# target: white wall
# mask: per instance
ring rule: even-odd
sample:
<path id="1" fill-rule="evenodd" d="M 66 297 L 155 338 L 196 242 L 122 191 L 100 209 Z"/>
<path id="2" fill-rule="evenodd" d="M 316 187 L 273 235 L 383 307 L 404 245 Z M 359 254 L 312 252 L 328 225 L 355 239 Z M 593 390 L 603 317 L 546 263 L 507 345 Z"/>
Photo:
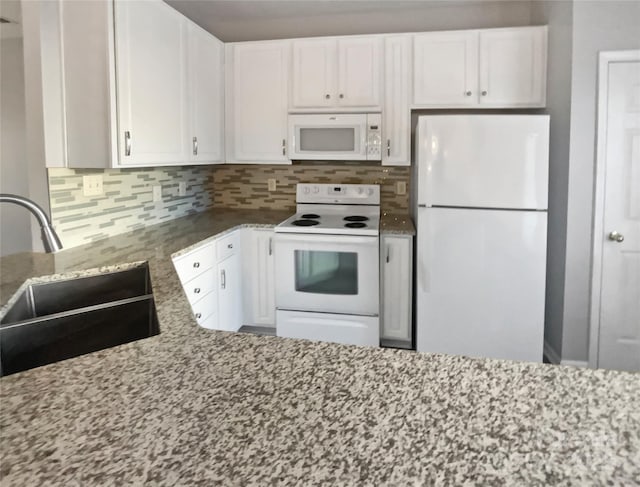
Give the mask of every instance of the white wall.
<path id="1" fill-rule="evenodd" d="M 640 49 L 640 1 L 613 1 L 575 1 L 573 7 L 573 23 L 570 156 L 568 198 L 566 264 L 562 350 L 562 360 L 586 361 L 588 357 L 589 333 L 588 317 L 589 307 L 593 210 L 593 179 L 595 163 L 598 52 L 605 50 Z"/>
<path id="2" fill-rule="evenodd" d="M 25 107 L 23 45 L 22 38 L 3 38 L 0 43 L 0 192 L 28 195 L 28 173 L 26 153 L 25 124 Z M 31 250 L 30 214 L 26 209 L 10 204 L 2 203 L 0 207 L 0 256 Z"/>
<path id="3" fill-rule="evenodd" d="M 571 85 L 572 31 L 573 3 L 568 1 L 545 0 L 532 4 L 532 22 L 542 24 L 547 24 L 549 28 L 548 53 L 547 108 L 545 112 L 550 115 L 550 148 L 548 238 L 545 323 L 545 341 L 547 346 L 551 347 L 551 354 L 561 358 L 562 350 L 563 313 L 567 214 L 567 197 L 569 166 L 569 157 Z"/>

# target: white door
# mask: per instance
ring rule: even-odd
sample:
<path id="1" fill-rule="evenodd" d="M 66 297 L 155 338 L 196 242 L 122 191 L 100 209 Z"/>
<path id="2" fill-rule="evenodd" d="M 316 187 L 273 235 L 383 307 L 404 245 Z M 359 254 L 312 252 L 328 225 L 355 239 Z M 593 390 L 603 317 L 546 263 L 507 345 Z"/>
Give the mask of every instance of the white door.
<path id="1" fill-rule="evenodd" d="M 489 30 L 480 32 L 480 80 L 479 85 L 480 95 L 479 99 L 482 106 L 507 106 L 511 107 L 544 106 L 546 99 L 546 75 L 547 27 L 539 27 Z"/>
<path id="2" fill-rule="evenodd" d="M 414 64 L 413 105 L 420 107 L 451 107 L 476 105 L 478 100 L 477 86 L 478 78 L 478 31 L 460 31 L 458 32 L 438 32 L 421 34 L 414 36 Z"/>
<path id="3" fill-rule="evenodd" d="M 243 248 L 243 261 L 246 265 L 244 282 L 248 284 L 249 292 L 245 294 L 249 301 L 244 310 L 250 309 L 251 313 L 249 319 L 246 324 L 261 326 L 275 326 L 275 277 L 274 230 L 249 229 L 248 246 Z"/>
<path id="4" fill-rule="evenodd" d="M 286 152 L 288 127 L 287 122 L 289 63 L 290 45 L 288 41 L 274 42 L 241 43 L 230 46 L 229 51 L 232 72 L 227 84 L 227 95 L 229 109 L 227 127 L 231 127 L 227 157 L 228 161 L 247 161 L 253 163 L 290 163 Z"/>
<path id="5" fill-rule="evenodd" d="M 190 140 L 188 132 L 186 80 L 187 76 L 187 22 L 185 18 L 161 0 L 144 2 L 115 2 L 115 29 L 117 72 L 119 160 L 121 165 L 183 164 L 189 158 Z"/>
<path id="6" fill-rule="evenodd" d="M 337 105 L 341 107 L 360 107 L 374 110 L 381 108 L 381 74 L 382 40 L 378 37 L 371 37 L 357 38 L 338 39 L 338 78 Z"/>
<path id="7" fill-rule="evenodd" d="M 238 331 L 242 324 L 241 289 L 241 275 L 240 258 L 238 254 L 233 254 L 217 264 L 218 274 L 218 329 L 229 331 Z"/>
<path id="8" fill-rule="evenodd" d="M 436 208 L 420 208 L 418 212 L 416 318 L 417 351 L 542 362 L 545 298 L 547 213 L 538 211 L 527 211 Z"/>
<path id="9" fill-rule="evenodd" d="M 382 146 L 382 165 L 410 165 L 411 160 L 410 151 L 411 129 L 410 98 L 411 48 L 411 36 L 407 34 L 385 38 L 384 79 L 384 104 L 382 129 L 383 133 Z"/>
<path id="10" fill-rule="evenodd" d="M 382 236 L 381 241 L 381 253 L 380 257 L 381 281 L 381 339 L 398 340 L 411 343 L 412 338 L 412 300 L 413 277 L 412 254 L 413 250 L 412 237 L 400 236 Z"/>
<path id="11" fill-rule="evenodd" d="M 595 250 L 594 275 L 600 274 L 600 282 L 594 281 L 594 300 L 596 304 L 592 325 L 599 329 L 597 360 L 597 367 L 635 371 L 640 371 L 640 60 L 624 62 L 608 62 L 605 72 L 601 71 L 601 83 L 608 83 L 608 91 L 600 93 L 602 118 L 600 124 L 598 178 L 603 198 L 600 211 L 596 210 L 595 237 L 596 241 Z"/>
<path id="12" fill-rule="evenodd" d="M 292 93 L 291 108 L 331 107 L 337 104 L 335 87 L 336 83 L 336 41 L 332 39 L 306 39 L 293 41 L 292 80 Z"/>
<path id="13" fill-rule="evenodd" d="M 223 142 L 224 116 L 224 78 L 223 67 L 224 47 L 222 43 L 210 34 L 194 24 L 189 24 L 189 83 L 190 87 L 189 102 L 191 124 L 190 128 L 191 154 L 190 160 L 194 162 L 219 162 L 224 159 Z"/>

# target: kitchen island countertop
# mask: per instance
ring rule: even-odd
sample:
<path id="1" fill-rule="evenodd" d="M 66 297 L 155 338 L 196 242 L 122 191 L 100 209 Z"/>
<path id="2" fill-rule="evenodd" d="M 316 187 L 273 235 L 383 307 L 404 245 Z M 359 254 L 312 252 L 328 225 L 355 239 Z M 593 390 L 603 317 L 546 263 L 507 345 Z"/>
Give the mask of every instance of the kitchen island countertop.
<path id="1" fill-rule="evenodd" d="M 20 254 L 1 259 L 3 304 L 27 278 L 149 261 L 161 330 L 160 335 L 0 379 L 0 477 L 5 485 L 195 484 L 214 485 L 447 485 L 475 484 L 508 485 L 601 484 L 609 481 L 623 485 L 640 484 L 640 374 L 418 353 L 399 350 L 369 348 L 205 330 L 196 325 L 170 259 L 171 254 L 197 242 L 241 225 L 272 226 L 287 218 L 290 212 L 213 210 L 54 254 Z"/>

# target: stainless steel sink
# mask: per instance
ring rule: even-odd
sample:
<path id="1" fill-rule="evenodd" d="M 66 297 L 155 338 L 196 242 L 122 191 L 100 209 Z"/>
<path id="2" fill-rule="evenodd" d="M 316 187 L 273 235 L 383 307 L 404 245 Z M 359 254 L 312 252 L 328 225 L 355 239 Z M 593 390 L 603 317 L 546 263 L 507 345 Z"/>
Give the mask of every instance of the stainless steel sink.
<path id="1" fill-rule="evenodd" d="M 28 285 L 0 322 L 0 375 L 7 375 L 159 334 L 159 328 L 149 274 L 148 265 L 143 265 L 132 269 L 93 276 Z"/>

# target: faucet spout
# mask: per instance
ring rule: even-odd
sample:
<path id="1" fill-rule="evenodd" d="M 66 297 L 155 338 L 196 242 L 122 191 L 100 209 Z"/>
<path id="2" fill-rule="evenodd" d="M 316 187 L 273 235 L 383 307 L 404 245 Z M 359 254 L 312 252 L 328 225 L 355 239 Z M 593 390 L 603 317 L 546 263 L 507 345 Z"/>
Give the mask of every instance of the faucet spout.
<path id="1" fill-rule="evenodd" d="M 28 199 L 18 195 L 8 194 L 0 194 L 0 202 L 7 202 L 19 205 L 29 210 L 37 219 L 41 227 L 41 233 L 45 251 L 50 253 L 61 250 L 63 247 L 58 236 L 52 226 L 48 216 L 42 208 L 34 202 Z"/>

